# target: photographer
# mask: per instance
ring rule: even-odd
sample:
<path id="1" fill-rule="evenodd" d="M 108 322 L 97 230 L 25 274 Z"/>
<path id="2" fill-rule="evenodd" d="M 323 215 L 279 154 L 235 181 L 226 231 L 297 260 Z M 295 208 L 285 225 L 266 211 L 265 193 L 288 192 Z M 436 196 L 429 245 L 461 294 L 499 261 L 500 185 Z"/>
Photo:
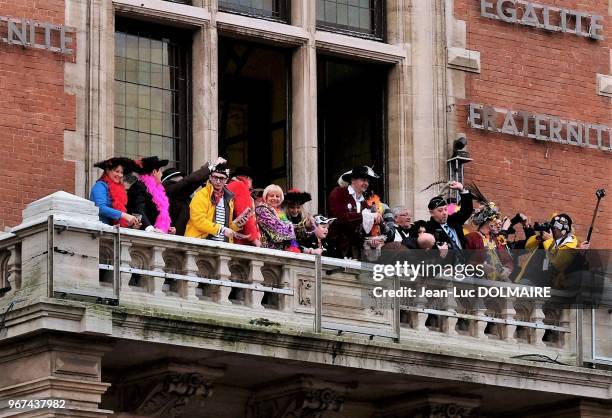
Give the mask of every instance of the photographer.
<path id="1" fill-rule="evenodd" d="M 525 249 L 525 244 L 529 238 L 535 235 L 535 232 L 528 219 L 527 216 L 522 213 L 517 213 L 512 219 L 504 218 L 501 228 L 500 235 L 503 235 L 507 240 L 510 235 L 516 234 L 515 226 L 520 224 L 523 230 L 525 238 L 521 240 L 508 241 L 507 244 L 510 249 Z"/>
<path id="2" fill-rule="evenodd" d="M 568 214 L 560 214 L 553 217 L 549 223 L 534 224 L 534 230 L 539 233 L 529 238 L 525 245 L 525 249 L 532 251 L 522 270 L 518 275 L 515 281 L 517 282 L 526 277 L 533 279 L 535 275 L 542 276 L 542 272 L 550 272 L 554 285 L 558 285 L 562 275 L 572 263 L 577 253 L 569 250 L 574 250 L 579 247 L 577 238 L 572 232 L 572 221 Z M 544 251 L 535 251 L 539 249 Z"/>

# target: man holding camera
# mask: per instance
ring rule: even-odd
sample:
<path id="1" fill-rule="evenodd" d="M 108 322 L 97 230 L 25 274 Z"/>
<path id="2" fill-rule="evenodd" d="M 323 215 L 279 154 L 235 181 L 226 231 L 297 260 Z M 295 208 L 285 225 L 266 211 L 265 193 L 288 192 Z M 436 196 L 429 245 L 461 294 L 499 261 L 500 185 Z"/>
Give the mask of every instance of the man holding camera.
<path id="1" fill-rule="evenodd" d="M 573 262 L 577 253 L 574 251 L 566 251 L 584 247 L 578 243 L 576 236 L 572 232 L 572 219 L 566 214 L 560 214 L 554 216 L 549 223 L 535 224 L 534 229 L 538 233 L 528 239 L 525 245 L 525 249 L 532 251 L 522 270 L 515 279 L 516 283 L 526 277 L 533 283 L 535 279 L 545 277 L 547 272 L 550 274 L 554 285 L 558 286 L 562 273 L 563 275 Z M 535 250 L 545 250 L 539 252 Z"/>

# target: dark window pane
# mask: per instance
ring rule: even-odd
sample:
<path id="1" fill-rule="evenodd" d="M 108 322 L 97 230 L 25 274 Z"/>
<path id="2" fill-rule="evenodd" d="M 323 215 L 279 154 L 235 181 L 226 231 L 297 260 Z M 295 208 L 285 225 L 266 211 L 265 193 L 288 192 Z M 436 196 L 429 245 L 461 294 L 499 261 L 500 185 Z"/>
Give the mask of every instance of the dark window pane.
<path id="1" fill-rule="evenodd" d="M 320 209 L 326 211 L 327 197 L 342 173 L 358 165 L 374 166 L 375 170 L 382 177 L 379 181 L 371 183 L 371 188 L 384 200 L 386 193 L 383 185 L 387 184 L 384 177 L 385 173 L 384 157 L 386 150 L 385 115 L 385 99 L 387 70 L 385 66 L 348 61 L 319 55 L 317 59 L 318 65 L 318 131 L 319 167 L 319 199 Z"/>
<path id="2" fill-rule="evenodd" d="M 219 10 L 234 13 L 243 14 L 256 17 L 260 17 L 289 23 L 289 8 L 290 0 L 219 0 L 218 2 Z"/>
<path id="3" fill-rule="evenodd" d="M 317 0 L 317 28 L 356 35 L 383 41 L 384 35 L 384 0 Z"/>
<path id="4" fill-rule="evenodd" d="M 170 164 L 187 170 L 189 166 L 187 150 L 189 126 L 187 81 L 188 77 L 188 66 L 189 34 L 176 29 L 145 23 L 141 23 L 118 18 L 116 26 L 115 55 L 115 138 L 116 154 L 134 157 L 153 155 L 163 156 L 171 161 Z"/>
<path id="5" fill-rule="evenodd" d="M 290 51 L 221 37 L 219 43 L 219 153 L 228 159 L 233 167 L 248 166 L 254 171 L 254 185 L 264 187 L 274 181 L 282 187 L 287 186 L 289 170 L 287 158 L 290 108 L 289 91 Z"/>

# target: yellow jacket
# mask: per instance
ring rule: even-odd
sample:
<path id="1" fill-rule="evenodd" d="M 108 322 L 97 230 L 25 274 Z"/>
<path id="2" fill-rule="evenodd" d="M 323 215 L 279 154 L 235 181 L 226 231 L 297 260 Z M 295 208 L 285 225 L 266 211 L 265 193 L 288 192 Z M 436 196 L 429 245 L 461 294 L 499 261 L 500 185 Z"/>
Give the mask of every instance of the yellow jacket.
<path id="1" fill-rule="evenodd" d="M 212 200 L 213 190 L 212 184 L 208 181 L 205 186 L 196 193 L 190 203 L 190 218 L 186 227 L 185 237 L 206 238 L 217 235 L 223 225 L 214 222 L 215 218 L 215 205 Z M 234 222 L 233 218 L 234 204 L 234 195 L 228 190 L 224 188 L 224 199 L 226 214 L 226 220 L 225 224 L 235 231 L 241 230 Z M 230 237 L 229 242 L 234 242 Z"/>
<path id="2" fill-rule="evenodd" d="M 543 247 L 546 252 L 546 256 L 557 274 L 556 275 L 558 281 L 559 279 L 559 274 L 563 274 L 567 268 L 571 265 L 577 253 L 576 251 L 567 251 L 570 250 L 575 250 L 578 246 L 578 241 L 575 235 L 571 235 L 571 237 L 563 242 L 557 249 L 554 245 L 555 240 L 551 238 L 543 242 Z M 538 248 L 537 235 L 534 235 L 529 238 L 525 244 L 525 249 L 531 250 L 531 252 L 523 264 L 520 272 L 516 277 L 515 282 L 519 282 L 527 271 L 529 265 Z"/>
<path id="3" fill-rule="evenodd" d="M 554 245 L 555 240 L 551 238 L 543 242 L 544 249 L 547 251 L 548 257 L 551 264 L 557 272 L 564 272 L 571 264 L 576 254 L 574 251 L 562 251 L 560 250 L 576 249 L 578 246 L 578 241 L 575 235 L 571 235 L 571 237 L 563 242 L 557 249 Z M 525 245 L 525 249 L 532 250 L 537 249 L 538 245 L 536 239 L 536 234 L 528 239 Z"/>

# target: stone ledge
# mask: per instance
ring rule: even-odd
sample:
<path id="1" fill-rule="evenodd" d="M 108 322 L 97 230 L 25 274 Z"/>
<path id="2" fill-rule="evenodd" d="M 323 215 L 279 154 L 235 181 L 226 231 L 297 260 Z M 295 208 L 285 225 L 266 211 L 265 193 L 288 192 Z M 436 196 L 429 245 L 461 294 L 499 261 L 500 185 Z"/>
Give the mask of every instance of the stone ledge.
<path id="1" fill-rule="evenodd" d="M 597 94 L 603 96 L 612 97 L 612 75 L 597 74 Z"/>
<path id="2" fill-rule="evenodd" d="M 133 13 L 139 16 L 146 16 L 155 20 L 159 19 L 177 22 L 183 25 L 202 26 L 209 23 L 210 19 L 210 13 L 206 9 L 199 7 L 170 2 L 162 0 L 112 0 L 115 10 L 126 13 Z"/>
<path id="3" fill-rule="evenodd" d="M 456 47 L 450 47 L 448 50 L 447 63 L 448 61 L 448 67 L 459 70 L 470 72 L 480 73 L 481 69 L 480 58 L 480 52 Z"/>

